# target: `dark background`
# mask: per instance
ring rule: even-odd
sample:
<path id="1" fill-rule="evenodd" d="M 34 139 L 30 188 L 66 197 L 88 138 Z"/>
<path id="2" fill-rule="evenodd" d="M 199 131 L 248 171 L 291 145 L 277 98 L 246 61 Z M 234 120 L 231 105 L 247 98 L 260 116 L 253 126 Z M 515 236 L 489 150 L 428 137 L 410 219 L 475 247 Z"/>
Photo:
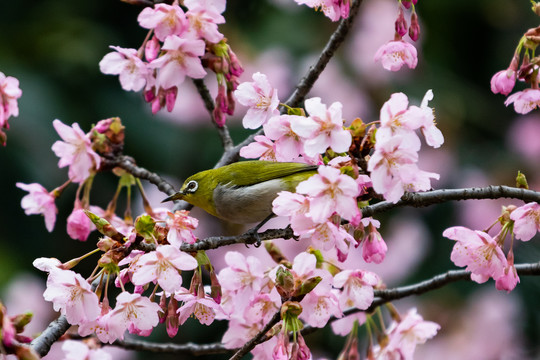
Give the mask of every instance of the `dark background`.
<path id="1" fill-rule="evenodd" d="M 198 121 L 184 121 L 181 113 L 173 120 L 160 115 L 153 116 L 139 94 L 123 92 L 116 76 L 101 75 L 98 64 L 110 45 L 138 48 L 147 32 L 138 27 L 136 19 L 140 9 L 115 0 L 103 0 L 76 2 L 56 0 L 6 2 L 1 6 L 0 37 L 0 71 L 19 79 L 23 95 L 19 102 L 20 116 L 10 119 L 7 147 L 0 148 L 0 254 L 0 287 L 6 287 L 16 274 L 29 271 L 45 280 L 45 276 L 31 266 L 32 259 L 45 256 L 68 260 L 92 249 L 97 238 L 94 233 L 86 244 L 69 239 L 65 232 L 65 220 L 72 208 L 75 186 L 70 187 L 57 201 L 59 212 L 54 232 L 48 234 L 40 216 L 25 216 L 19 204 L 24 192 L 14 186 L 16 182 L 39 183 L 50 190 L 66 181 L 67 170 L 56 168 L 57 158 L 49 148 L 58 138 L 51 121 L 58 118 L 67 124 L 78 122 L 84 131 L 101 119 L 119 115 L 126 127 L 125 153 L 135 158 L 140 166 L 175 179 L 175 184 L 194 172 L 211 167 L 221 155 L 220 140 L 203 111 Z M 344 86 L 343 79 L 358 92 L 358 103 L 343 106 L 359 106 L 362 112 L 354 114 L 370 122 L 378 119 L 378 109 L 393 92 L 402 91 L 411 97 L 411 103 L 418 104 L 426 90 L 432 88 L 437 121 L 447 140 L 442 149 L 426 152 L 427 170 L 441 172 L 442 180 L 433 184 L 434 188 L 497 184 L 513 185 L 518 169 L 526 174 L 532 187 L 540 184 L 537 158 L 524 156 L 510 136 L 516 126 L 528 119 L 533 123 L 523 146 L 534 147 L 540 121 L 537 115 L 522 117 L 503 105 L 504 97 L 490 93 L 489 80 L 494 73 L 507 67 L 520 37 L 527 28 L 537 26 L 538 19 L 530 10 L 529 1 L 480 0 L 476 1 L 457 0 L 453 1 L 420 1 L 417 7 L 422 27 L 419 65 L 415 71 L 406 70 L 394 77 L 372 77 L 368 71 L 358 69 L 356 62 L 374 55 L 352 51 L 354 39 L 350 39 L 331 64 L 340 75 L 325 82 L 327 88 L 318 90 L 326 104 L 339 99 L 325 99 L 324 94 Z M 288 75 L 280 92 L 281 99 L 287 99 L 291 87 L 305 71 L 336 26 L 321 14 L 287 1 L 246 1 L 230 0 L 224 15 L 228 22 L 220 28 L 247 67 L 245 81 L 254 71 L 256 54 L 276 47 L 287 54 Z M 379 219 L 383 223 L 393 217 L 406 214 L 419 220 L 429 232 L 429 244 L 415 268 L 400 283 L 412 283 L 455 267 L 449 259 L 452 242 L 440 237 L 445 228 L 459 224 L 469 215 L 486 215 L 451 204 L 445 204 L 430 209 L 395 212 Z M 509 325 L 522 337 L 517 347 L 523 358 L 532 358 L 538 351 L 540 316 L 536 300 L 539 295 L 538 279 L 525 277 L 510 296 L 520 309 Z M 438 309 L 455 310 L 468 305 L 479 286 L 461 282 L 423 296 L 419 301 L 436 313 Z M 203 326 L 182 327 L 174 341 L 218 342 L 225 325 L 215 324 L 211 333 Z M 92 203 L 105 207 L 116 187 L 116 178 L 111 174 L 98 175 L 92 193 Z M 308 343 L 320 344 L 334 358 L 345 340 L 330 337 L 330 330 L 324 330 L 308 338 Z M 538 243 L 534 240 L 516 249 L 516 262 L 538 262 Z M 233 121 L 229 124 L 235 142 L 242 140 L 249 132 Z M 486 207 L 499 211 L 501 202 L 486 202 Z M 154 335 L 155 340 L 168 341 L 160 328 Z M 145 354 L 146 358 L 167 359 L 177 357 Z M 487 228 L 496 218 L 487 218 L 479 228 Z M 83 264 L 81 270 L 90 272 L 93 266 Z M 495 288 L 490 280 L 483 288 Z M 189 84 L 185 91 L 194 91 Z M 236 112 L 241 117 L 243 108 Z"/>

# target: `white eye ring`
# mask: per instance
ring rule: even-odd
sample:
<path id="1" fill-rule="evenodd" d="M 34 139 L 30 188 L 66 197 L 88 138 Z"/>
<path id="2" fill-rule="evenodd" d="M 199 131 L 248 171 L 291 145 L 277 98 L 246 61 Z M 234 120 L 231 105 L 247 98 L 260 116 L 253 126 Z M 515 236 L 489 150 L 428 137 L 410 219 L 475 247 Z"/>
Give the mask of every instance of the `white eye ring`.
<path id="1" fill-rule="evenodd" d="M 193 193 L 198 189 L 198 185 L 197 181 L 193 180 L 190 180 L 186 185 L 186 189 L 185 191 L 189 193 Z"/>

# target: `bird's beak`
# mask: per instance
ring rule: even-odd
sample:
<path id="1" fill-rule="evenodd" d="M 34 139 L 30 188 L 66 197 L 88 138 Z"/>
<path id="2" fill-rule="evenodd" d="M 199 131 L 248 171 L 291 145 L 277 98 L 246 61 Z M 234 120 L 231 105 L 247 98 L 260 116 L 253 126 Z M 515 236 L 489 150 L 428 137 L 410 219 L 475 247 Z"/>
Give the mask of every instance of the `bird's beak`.
<path id="1" fill-rule="evenodd" d="M 184 193 L 179 191 L 179 192 L 176 193 L 168 197 L 161 201 L 161 203 L 162 203 L 175 200 L 179 200 L 183 198 Z"/>

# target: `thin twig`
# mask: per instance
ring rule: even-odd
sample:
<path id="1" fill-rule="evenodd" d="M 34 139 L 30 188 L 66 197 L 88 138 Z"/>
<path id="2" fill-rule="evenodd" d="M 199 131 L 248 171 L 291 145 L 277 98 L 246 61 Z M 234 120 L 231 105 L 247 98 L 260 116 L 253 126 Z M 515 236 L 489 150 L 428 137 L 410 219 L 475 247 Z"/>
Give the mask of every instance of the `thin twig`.
<path id="1" fill-rule="evenodd" d="M 131 350 L 161 353 L 177 353 L 195 355 L 224 354 L 223 353 L 231 353 L 234 349 L 226 349 L 223 344 L 219 343 L 203 344 L 188 343 L 184 344 L 166 343 L 155 343 L 133 339 L 126 339 L 122 340 L 118 340 L 109 345 Z"/>
<path id="2" fill-rule="evenodd" d="M 226 125 L 220 126 L 216 123 L 213 112 L 215 107 L 214 101 L 210 93 L 203 80 L 204 79 L 193 79 L 193 83 L 194 83 L 204 103 L 205 107 L 209 113 L 217 130 L 222 142 L 225 151 L 228 151 L 234 147 L 234 144 Z"/>

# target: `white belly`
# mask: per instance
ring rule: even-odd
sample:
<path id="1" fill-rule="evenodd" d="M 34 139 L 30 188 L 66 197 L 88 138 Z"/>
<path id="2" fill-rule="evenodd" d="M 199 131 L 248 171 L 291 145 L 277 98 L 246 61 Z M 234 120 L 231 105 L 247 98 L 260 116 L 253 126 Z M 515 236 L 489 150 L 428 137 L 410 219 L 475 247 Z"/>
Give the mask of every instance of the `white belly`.
<path id="1" fill-rule="evenodd" d="M 226 186 L 219 186 L 214 189 L 214 202 L 218 216 L 228 221 L 235 223 L 254 223 L 262 221 L 272 213 L 272 202 L 276 197 L 278 192 L 286 189 L 281 179 L 275 179 L 249 186 L 232 188 Z"/>

